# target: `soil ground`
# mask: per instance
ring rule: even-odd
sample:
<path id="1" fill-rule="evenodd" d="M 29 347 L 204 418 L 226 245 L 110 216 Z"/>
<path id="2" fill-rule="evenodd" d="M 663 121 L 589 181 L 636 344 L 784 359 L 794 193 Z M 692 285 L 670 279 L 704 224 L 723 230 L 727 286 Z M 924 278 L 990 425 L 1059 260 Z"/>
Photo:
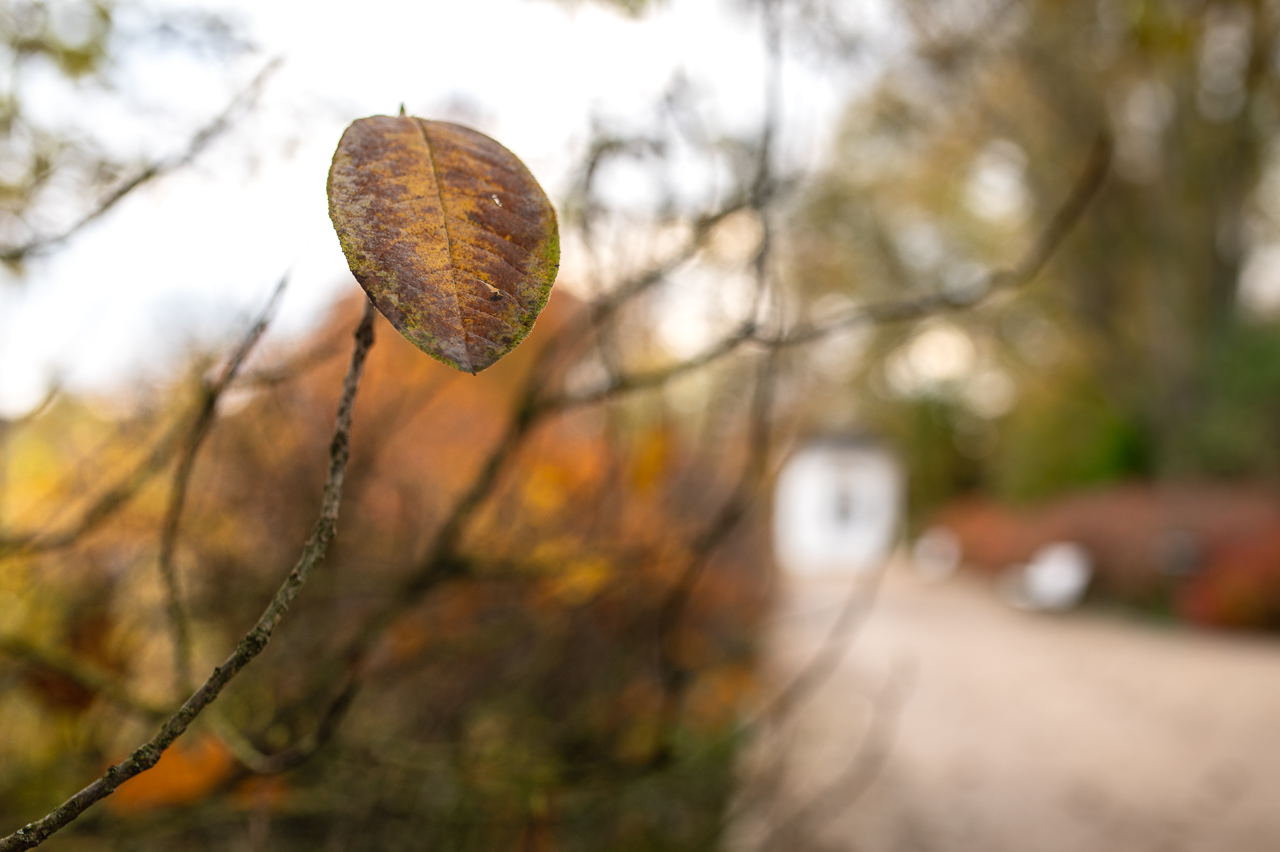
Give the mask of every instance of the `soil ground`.
<path id="1" fill-rule="evenodd" d="M 926 585 L 901 564 L 889 571 L 845 658 L 767 743 L 757 748 L 754 767 L 744 771 L 762 794 L 744 805 L 729 848 L 885 852 L 1003 852 L 1093 852 L 1103 850 L 1270 852 L 1280 849 L 1280 639 L 1205 632 L 1087 608 L 1063 615 L 1031 614 L 1010 609 L 996 598 L 988 581 L 965 575 Z M 771 665 L 778 682 L 786 682 L 821 648 L 848 590 L 849 580 L 789 580 L 773 625 Z"/>

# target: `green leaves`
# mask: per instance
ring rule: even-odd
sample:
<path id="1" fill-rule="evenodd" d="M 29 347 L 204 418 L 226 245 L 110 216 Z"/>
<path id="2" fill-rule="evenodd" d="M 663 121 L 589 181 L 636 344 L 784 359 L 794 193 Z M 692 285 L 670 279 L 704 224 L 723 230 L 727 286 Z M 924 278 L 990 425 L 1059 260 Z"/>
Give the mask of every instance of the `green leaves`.
<path id="1" fill-rule="evenodd" d="M 404 337 L 435 358 L 459 370 L 477 374 L 511 351 L 529 332 L 550 294 L 560 260 L 557 217 L 546 195 L 521 161 L 493 139 L 460 125 L 405 116 L 376 116 L 355 121 L 344 133 L 333 158 L 328 180 L 329 213 L 353 274 L 381 312 Z"/>

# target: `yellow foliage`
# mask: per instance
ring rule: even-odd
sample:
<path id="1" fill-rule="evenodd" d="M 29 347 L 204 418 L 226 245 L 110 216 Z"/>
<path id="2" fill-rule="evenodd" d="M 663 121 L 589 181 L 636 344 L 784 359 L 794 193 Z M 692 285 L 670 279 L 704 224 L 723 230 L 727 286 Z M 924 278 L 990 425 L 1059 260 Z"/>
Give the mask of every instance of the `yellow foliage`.
<path id="1" fill-rule="evenodd" d="M 666 472 L 672 452 L 672 437 L 667 429 L 655 429 L 645 434 L 640 440 L 631 465 L 631 478 L 633 486 L 640 492 L 651 492 L 662 476 Z"/>
<path id="2" fill-rule="evenodd" d="M 525 505 L 536 512 L 544 514 L 551 514 L 563 506 L 568 496 L 565 477 L 560 469 L 552 465 L 542 464 L 535 467 L 524 483 L 523 496 Z"/>
<path id="3" fill-rule="evenodd" d="M 583 604 L 604 588 L 613 574 L 611 564 L 604 558 L 597 557 L 574 560 L 570 562 L 554 576 L 547 579 L 543 584 L 544 592 L 557 600 L 572 605 Z"/>

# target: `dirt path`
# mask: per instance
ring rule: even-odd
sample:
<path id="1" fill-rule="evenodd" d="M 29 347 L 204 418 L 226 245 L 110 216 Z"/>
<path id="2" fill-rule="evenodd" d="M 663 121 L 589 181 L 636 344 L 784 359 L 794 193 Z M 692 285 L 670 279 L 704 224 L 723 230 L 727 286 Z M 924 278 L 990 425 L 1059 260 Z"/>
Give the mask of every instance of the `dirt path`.
<path id="1" fill-rule="evenodd" d="M 1087 611 L 1063 616 L 1024 614 L 1005 607 L 978 579 L 958 578 L 939 585 L 922 585 L 906 569 L 894 569 L 885 580 L 876 605 L 844 662 L 794 719 L 786 739 L 787 779 L 742 821 L 733 849 L 756 849 L 768 833 L 770 849 L 798 850 L 1044 852 L 1199 850 L 1242 852 L 1280 851 L 1280 641 L 1163 628 Z M 846 584 L 806 580 L 791 585 L 775 623 L 773 666 L 785 676 L 813 657 L 846 592 Z M 876 749 L 891 746 L 880 768 Z M 890 699 L 899 693 L 905 701 L 896 711 Z"/>

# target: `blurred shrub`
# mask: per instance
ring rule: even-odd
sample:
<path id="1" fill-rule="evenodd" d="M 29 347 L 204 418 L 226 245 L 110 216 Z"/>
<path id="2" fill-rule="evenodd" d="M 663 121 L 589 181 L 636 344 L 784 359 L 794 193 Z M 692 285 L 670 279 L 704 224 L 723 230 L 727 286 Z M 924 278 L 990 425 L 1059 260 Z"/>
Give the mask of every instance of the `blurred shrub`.
<path id="1" fill-rule="evenodd" d="M 215 707 L 258 750 L 269 755 L 313 738 L 359 662 L 360 687 L 332 742 L 277 780 L 256 777 L 205 727 L 149 774 L 124 785 L 113 808 L 86 814 L 62 843 L 138 849 L 242 846 L 245 821 L 269 825 L 272 849 L 707 849 L 715 840 L 730 789 L 738 712 L 755 687 L 756 638 L 767 591 L 760 525 L 756 523 L 705 558 L 693 545 L 736 480 L 736 437 L 722 434 L 715 457 L 697 452 L 649 400 L 584 409 L 550 419 L 536 429 L 467 528 L 452 577 L 418 599 L 398 598 L 449 510 L 473 481 L 510 417 L 540 343 L 561 329 L 573 306 L 558 296 L 525 346 L 478 379 L 457 374 L 424 357 L 381 322 L 359 401 L 339 537 L 268 651 L 236 681 Z M 177 562 L 192 618 L 199 674 L 222 661 L 290 567 L 315 515 L 353 307 L 348 303 L 281 375 L 264 368 L 233 393 L 195 471 Z M 84 652 L 153 704 L 173 700 L 173 659 L 155 560 L 164 489 L 154 482 L 113 523 L 66 552 L 2 562 L 4 625 L 45 645 Z M 15 824 L 32 817 L 136 743 L 151 723 L 101 696 L 62 691 L 28 662 L 1 659 L 0 815 Z M 144 445 L 189 395 L 177 391 L 173 403 L 112 420 L 68 399 L 14 440 L 25 476 L 13 477 L 9 502 L 49 510 L 77 491 L 96 494 L 99 445 Z M 675 585 L 695 564 L 703 568 L 683 617 L 668 635 L 675 680 L 663 674 L 661 619 Z M 71 602 L 76 588 L 93 588 L 93 608 Z M 363 659 L 357 652 L 362 634 L 381 637 Z"/>
<path id="2" fill-rule="evenodd" d="M 1132 483 L 1072 493 L 1033 507 L 1013 507 L 974 497 L 953 502 L 934 518 L 958 534 L 968 564 L 993 573 L 1028 560 L 1039 547 L 1054 541 L 1080 542 L 1089 553 L 1095 565 L 1094 593 L 1107 599 L 1140 605 L 1148 610 L 1205 625 L 1254 629 L 1280 629 L 1280 496 L 1280 492 L 1268 487 L 1200 483 L 1156 486 Z"/>

